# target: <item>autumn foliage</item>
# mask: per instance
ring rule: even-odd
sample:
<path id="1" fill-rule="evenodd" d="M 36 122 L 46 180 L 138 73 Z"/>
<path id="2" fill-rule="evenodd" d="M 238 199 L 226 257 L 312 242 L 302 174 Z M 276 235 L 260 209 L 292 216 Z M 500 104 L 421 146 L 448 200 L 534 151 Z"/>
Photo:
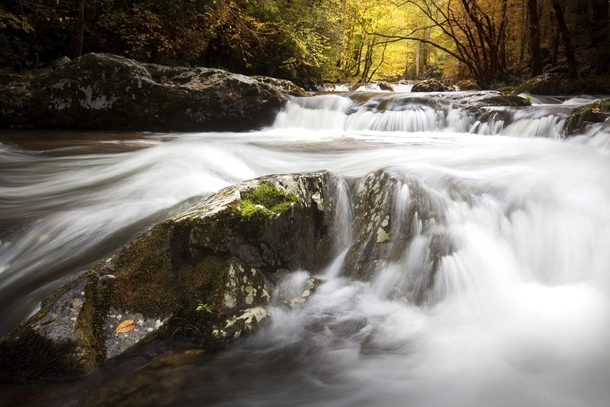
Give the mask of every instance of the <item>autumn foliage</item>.
<path id="1" fill-rule="evenodd" d="M 290 79 L 298 82 L 348 80 L 366 82 L 376 78 L 398 79 L 444 76 L 473 78 L 484 88 L 554 68 L 568 72 L 572 76 L 607 73 L 610 63 L 608 44 L 608 3 L 601 0 L 229 0 L 6 0 L 0 6 L 0 66 L 21 70 L 41 67 L 64 55 L 72 57 L 89 52 L 109 52 L 147 62 L 175 65 L 218 67 L 246 74 L 260 74 Z"/>

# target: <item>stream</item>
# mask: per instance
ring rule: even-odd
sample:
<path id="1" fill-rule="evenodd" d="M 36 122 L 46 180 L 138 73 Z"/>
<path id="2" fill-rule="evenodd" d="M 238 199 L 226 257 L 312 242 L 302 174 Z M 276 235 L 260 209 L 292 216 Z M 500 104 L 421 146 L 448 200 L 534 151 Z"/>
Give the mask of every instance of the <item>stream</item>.
<path id="1" fill-rule="evenodd" d="M 345 250 L 318 277 L 325 281 L 300 309 L 272 308 L 272 323 L 223 352 L 197 357 L 177 367 L 152 368 L 140 374 L 115 366 L 88 379 L 58 384 L 0 384 L 0 406 L 265 406 L 554 407 L 606 407 L 610 405 L 610 145 L 610 128 L 601 123 L 590 127 L 584 135 L 562 138 L 566 116 L 573 107 L 591 102 L 594 98 L 532 98 L 533 106 L 520 108 L 485 107 L 482 114 L 452 102 L 477 97 L 466 92 L 423 94 L 379 92 L 328 93 L 289 101 L 270 128 L 244 133 L 158 133 L 8 130 L 0 131 L 0 336 L 36 312 L 43 298 L 152 226 L 224 187 L 262 175 L 330 170 L 350 181 L 380 169 L 418 180 L 435 199 L 443 220 L 435 228 L 450 238 L 455 250 L 441 260 L 428 301 L 416 306 L 400 293 L 404 278 L 419 268 L 426 255 L 414 240 L 400 263 L 378 269 L 369 282 L 357 281 L 337 275 Z M 311 276 L 305 269 L 288 276 L 281 287 L 297 292 Z M 349 198 L 345 196 L 345 230 L 336 246 L 345 249 L 351 244 Z M 143 366 L 155 358 L 137 360 Z"/>

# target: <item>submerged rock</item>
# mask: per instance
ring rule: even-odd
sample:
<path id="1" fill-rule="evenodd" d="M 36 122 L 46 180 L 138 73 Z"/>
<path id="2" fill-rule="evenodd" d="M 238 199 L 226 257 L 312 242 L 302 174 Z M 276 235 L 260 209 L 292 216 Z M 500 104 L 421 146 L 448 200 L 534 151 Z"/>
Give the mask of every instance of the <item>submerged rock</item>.
<path id="1" fill-rule="evenodd" d="M 250 181 L 227 188 L 183 213 L 156 226 L 47 299 L 38 313 L 5 336 L 0 342 L 0 373 L 6 377 L 61 379 L 84 375 L 110 359 L 130 352 L 148 341 L 177 334 L 194 336 L 206 349 L 254 330 L 268 315 L 267 308 L 278 271 L 302 269 L 316 271 L 329 261 L 331 253 L 332 193 L 335 178 L 329 172 L 306 175 L 273 176 Z"/>
<path id="2" fill-rule="evenodd" d="M 304 96 L 305 91 L 288 81 L 262 77 L 247 77 L 218 69 L 173 67 L 141 63 L 116 55 L 91 53 L 71 61 L 63 60 L 52 72 L 40 75 L 24 86 L 24 90 L 6 87 L 0 98 L 0 127 L 25 126 L 102 129 L 121 129 L 163 131 L 236 131 L 247 130 L 271 124 L 282 105 L 283 97 L 288 94 Z"/>

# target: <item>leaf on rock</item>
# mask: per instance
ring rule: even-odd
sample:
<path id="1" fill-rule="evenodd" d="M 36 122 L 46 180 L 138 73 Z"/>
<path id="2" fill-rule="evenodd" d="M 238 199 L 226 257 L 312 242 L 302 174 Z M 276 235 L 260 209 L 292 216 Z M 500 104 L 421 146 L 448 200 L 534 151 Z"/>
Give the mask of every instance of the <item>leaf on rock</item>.
<path id="1" fill-rule="evenodd" d="M 591 109 L 592 113 L 596 114 L 600 112 L 600 108 L 594 107 L 596 108 L 593 108 Z"/>
<path id="2" fill-rule="evenodd" d="M 135 321 L 130 319 L 122 321 L 115 330 L 115 332 L 121 333 L 125 333 L 130 331 L 134 329 L 135 327 Z"/>

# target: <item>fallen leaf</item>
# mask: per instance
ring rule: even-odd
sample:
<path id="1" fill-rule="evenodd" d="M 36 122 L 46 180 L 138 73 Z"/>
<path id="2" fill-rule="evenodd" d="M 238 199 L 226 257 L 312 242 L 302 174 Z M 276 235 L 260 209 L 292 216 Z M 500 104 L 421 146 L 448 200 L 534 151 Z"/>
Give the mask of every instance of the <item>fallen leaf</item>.
<path id="1" fill-rule="evenodd" d="M 592 113 L 596 114 L 600 112 L 600 108 L 596 108 L 598 107 L 594 108 L 591 109 Z"/>
<path id="2" fill-rule="evenodd" d="M 119 324 L 115 330 L 115 332 L 123 333 L 128 332 L 134 329 L 135 327 L 135 321 L 133 320 L 128 319 L 123 321 Z"/>

